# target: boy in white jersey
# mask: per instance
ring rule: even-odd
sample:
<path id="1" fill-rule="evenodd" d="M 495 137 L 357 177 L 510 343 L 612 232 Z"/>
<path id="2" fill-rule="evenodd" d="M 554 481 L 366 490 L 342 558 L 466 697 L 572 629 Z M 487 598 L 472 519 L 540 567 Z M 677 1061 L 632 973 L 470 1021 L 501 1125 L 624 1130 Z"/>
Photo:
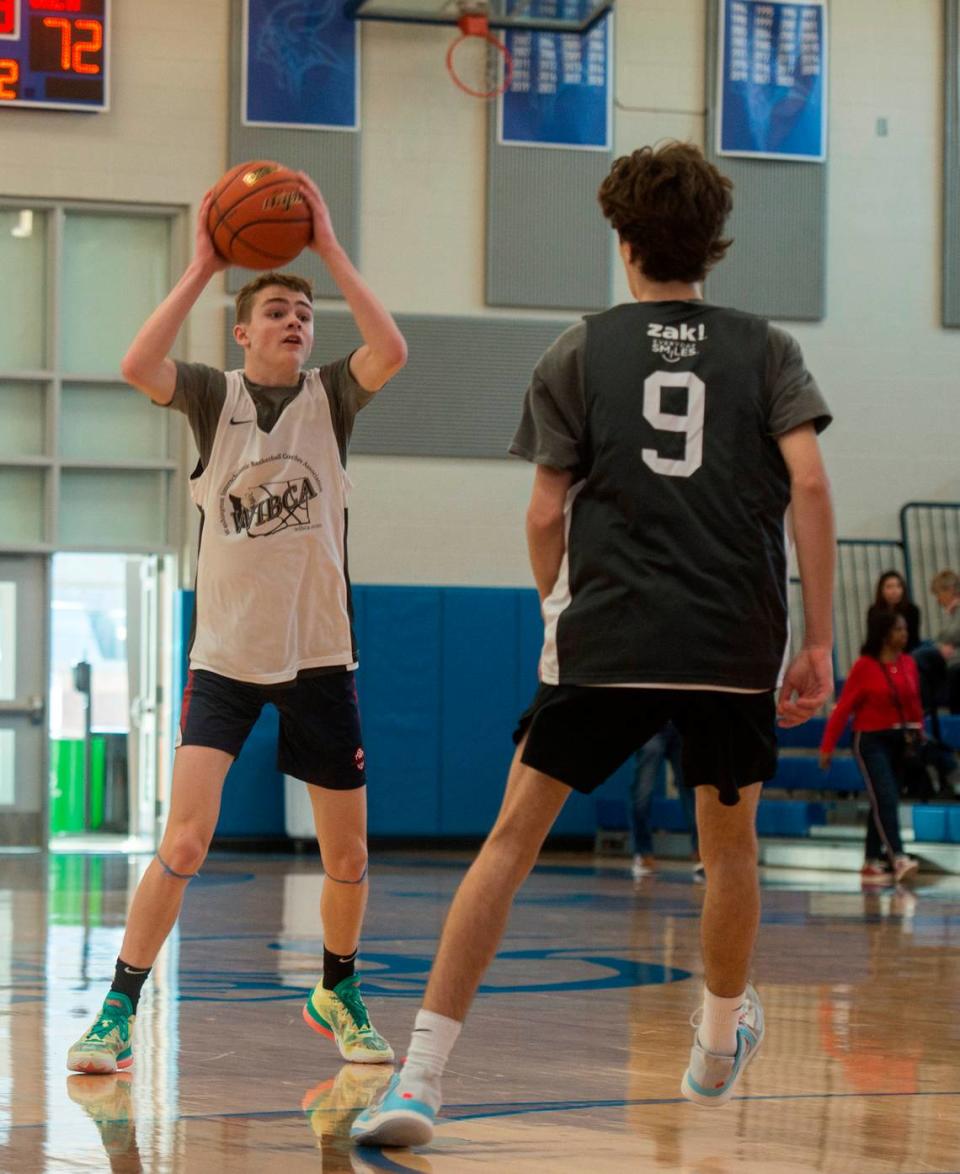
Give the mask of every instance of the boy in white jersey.
<path id="1" fill-rule="evenodd" d="M 303 369 L 314 343 L 311 284 L 291 275 L 265 274 L 239 291 L 234 336 L 244 353 L 243 371 L 225 373 L 168 357 L 179 331 L 206 284 L 227 265 L 215 252 L 206 226 L 211 197 L 207 192 L 199 211 L 194 257 L 177 285 L 139 331 L 121 365 L 124 378 L 158 404 L 186 412 L 201 456 L 189 488 L 202 516 L 190 673 L 183 700 L 169 816 L 159 851 L 142 878 L 132 904 L 112 986 L 96 1021 L 67 1054 L 70 1070 L 108 1073 L 132 1065 L 132 1030 L 141 988 L 180 911 L 186 885 L 203 863 L 216 825 L 224 777 L 266 701 L 275 704 L 281 715 L 278 767 L 307 782 L 325 874 L 321 905 L 324 940 L 324 973 L 302 1012 L 308 1025 L 335 1040 L 343 1058 L 356 1062 L 390 1062 L 394 1052 L 372 1025 L 356 984 L 355 963 L 367 894 L 366 803 L 364 762 L 354 677 L 356 661 L 346 563 L 346 451 L 354 416 L 406 362 L 406 344 L 392 318 L 361 278 L 337 240 L 325 203 L 315 184 L 301 172 L 301 192 L 313 216 L 312 250 L 321 256 L 352 312 L 364 343 L 348 357 L 319 369 Z"/>
<path id="2" fill-rule="evenodd" d="M 512 451 L 537 465 L 526 527 L 532 568 L 542 601 L 544 636 L 538 693 L 513 735 L 518 745 L 499 818 L 453 901 L 402 1072 L 395 1076 L 379 1104 L 357 1116 L 350 1134 L 363 1145 L 416 1145 L 429 1141 L 441 1099 L 441 1074 L 485 970 L 494 957 L 515 895 L 571 789 L 589 794 L 669 719 L 683 736 L 683 782 L 693 788 L 706 886 L 702 923 L 705 1001 L 680 1091 L 706 1107 L 727 1102 L 763 1039 L 763 1011 L 748 978 L 760 909 L 755 818 L 762 785 L 776 770 L 775 722 L 795 726 L 817 712 L 831 689 L 833 529 L 830 493 L 816 438 L 831 416 L 794 339 L 765 320 L 703 302 L 702 280 L 731 244 L 722 238 L 733 186 L 690 144 L 668 143 L 619 158 L 598 192 L 602 210 L 617 232 L 632 300 L 569 328 L 537 363 Z M 785 511 L 792 506 L 804 600 L 804 643 L 775 694 L 787 644 Z"/>

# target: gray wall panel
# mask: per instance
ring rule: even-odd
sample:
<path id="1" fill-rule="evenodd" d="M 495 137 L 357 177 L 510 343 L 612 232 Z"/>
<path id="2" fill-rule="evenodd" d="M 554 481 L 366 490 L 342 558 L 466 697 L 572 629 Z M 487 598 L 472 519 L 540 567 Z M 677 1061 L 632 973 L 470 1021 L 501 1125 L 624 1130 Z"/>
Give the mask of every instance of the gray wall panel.
<path id="1" fill-rule="evenodd" d="M 944 173 L 943 326 L 960 328 L 960 0 L 945 0 L 945 128 Z"/>
<path id="2" fill-rule="evenodd" d="M 409 362 L 380 398 L 359 414 L 350 447 L 353 453 L 419 456 L 504 457 L 519 422 L 523 396 L 537 359 L 571 322 L 551 320 L 514 321 L 496 318 L 396 315 L 397 321 L 409 345 Z M 349 313 L 323 311 L 316 315 L 316 344 L 311 363 L 319 365 L 354 349 L 361 341 Z M 227 367 L 242 366 L 242 354 L 227 331 Z"/>
<path id="3" fill-rule="evenodd" d="M 708 157 L 734 182 L 734 210 L 727 229 L 736 240 L 725 260 L 709 277 L 705 293 L 709 301 L 783 320 L 821 320 L 826 312 L 827 164 L 745 159 L 715 154 L 717 103 L 719 0 L 711 0 L 708 15 L 707 85 L 708 105 L 706 140 Z"/>
<path id="4" fill-rule="evenodd" d="M 550 309 L 607 308 L 612 296 L 612 233 L 599 208 L 596 197 L 598 187 L 610 169 L 612 155 L 608 152 L 503 146 L 497 142 L 497 106 L 491 102 L 488 124 L 486 255 L 486 302 L 490 305 Z"/>
<path id="5" fill-rule="evenodd" d="M 360 133 L 352 132 L 253 127 L 242 125 L 242 0 L 232 0 L 230 14 L 230 97 L 228 121 L 228 168 L 246 160 L 273 159 L 297 170 L 304 170 L 314 178 L 324 195 L 339 239 L 353 260 L 358 260 L 359 222 Z M 338 296 L 338 291 L 316 254 L 306 251 L 287 267 L 313 281 L 317 297 Z M 227 274 L 227 289 L 233 293 L 252 277 L 252 271 L 232 267 Z"/>

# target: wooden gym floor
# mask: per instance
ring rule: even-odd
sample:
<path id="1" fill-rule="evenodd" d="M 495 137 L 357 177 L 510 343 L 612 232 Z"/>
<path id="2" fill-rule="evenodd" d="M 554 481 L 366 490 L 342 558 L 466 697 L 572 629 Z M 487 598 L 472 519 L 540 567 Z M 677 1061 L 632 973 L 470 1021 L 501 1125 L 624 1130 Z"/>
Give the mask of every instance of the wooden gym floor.
<path id="1" fill-rule="evenodd" d="M 9 1174 L 57 1171 L 172 1172 L 359 1172 L 393 1171 L 705 1174 L 958 1174 L 960 1159 L 960 880 L 920 881 L 909 891 L 865 893 L 852 875 L 767 871 L 764 876 L 764 924 L 754 972 L 768 1017 L 767 1039 L 738 1100 L 714 1111 L 682 1101 L 678 1089 L 692 1035 L 687 1021 L 699 1001 L 697 929 L 703 890 L 679 864 L 636 883 L 618 863 L 598 868 L 587 856 L 546 856 L 520 895 L 506 941 L 456 1049 L 445 1085 L 447 1102 L 434 1144 L 419 1152 L 356 1150 L 344 1139 L 350 1120 L 386 1079 L 383 1068 L 342 1065 L 331 1044 L 303 1026 L 301 1002 L 317 977 L 319 868 L 316 858 L 214 856 L 191 887 L 182 921 L 148 983 L 136 1029 L 134 1069 L 116 1077 L 67 1076 L 65 1050 L 90 1021 L 111 977 L 127 901 L 148 857 L 0 853 L 0 1171 Z M 368 1003 L 378 1026 L 403 1054 L 446 906 L 468 859 L 463 854 L 375 854 L 363 963 Z"/>

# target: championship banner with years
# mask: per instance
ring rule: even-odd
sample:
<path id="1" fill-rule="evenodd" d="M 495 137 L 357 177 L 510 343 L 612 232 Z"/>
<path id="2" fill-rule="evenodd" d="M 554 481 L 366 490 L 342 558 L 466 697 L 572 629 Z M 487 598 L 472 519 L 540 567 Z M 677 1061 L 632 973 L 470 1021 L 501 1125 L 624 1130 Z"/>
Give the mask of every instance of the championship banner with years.
<path id="1" fill-rule="evenodd" d="M 827 0 L 721 0 L 717 142 L 718 154 L 814 162 L 825 162 L 827 130 Z"/>
<path id="2" fill-rule="evenodd" d="M 513 60 L 512 83 L 498 101 L 498 141 L 504 145 L 514 145 L 607 151 L 611 150 L 612 94 L 611 14 L 606 16 L 584 35 L 573 33 L 538 33 L 508 29 L 504 40 Z M 532 0 L 532 15 L 547 17 L 566 15 L 569 9 L 579 16 L 584 0 Z"/>
<path id="3" fill-rule="evenodd" d="M 359 129 L 359 87 L 360 77 L 359 34 L 357 22 L 344 17 L 342 0 L 243 0 L 242 124 L 252 126 L 355 131 Z"/>

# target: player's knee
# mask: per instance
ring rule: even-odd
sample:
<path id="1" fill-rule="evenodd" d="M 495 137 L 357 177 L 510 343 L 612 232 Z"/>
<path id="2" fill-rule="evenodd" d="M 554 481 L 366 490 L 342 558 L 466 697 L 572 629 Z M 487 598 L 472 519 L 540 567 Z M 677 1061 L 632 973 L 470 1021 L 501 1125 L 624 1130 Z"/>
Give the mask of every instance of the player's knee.
<path id="1" fill-rule="evenodd" d="M 700 853 L 705 864 L 709 861 L 713 866 L 728 869 L 752 869 L 757 866 L 759 847 L 755 829 L 747 824 L 736 834 L 726 834 L 714 836 L 701 832 L 700 843 Z"/>
<path id="2" fill-rule="evenodd" d="M 208 838 L 194 828 L 181 828 L 165 837 L 159 855 L 167 872 L 188 879 L 199 871 L 206 857 L 208 848 Z"/>
<path id="3" fill-rule="evenodd" d="M 491 831 L 484 846 L 485 852 L 496 857 L 503 872 L 522 880 L 534 865 L 542 846 L 542 839 L 530 834 L 529 830 L 521 823 L 509 820 L 501 820 Z"/>
<path id="4" fill-rule="evenodd" d="M 361 837 L 355 840 L 324 848 L 322 852 L 322 861 L 325 874 L 331 879 L 344 883 L 359 883 L 365 878 L 368 864 L 368 855 L 365 841 Z"/>

